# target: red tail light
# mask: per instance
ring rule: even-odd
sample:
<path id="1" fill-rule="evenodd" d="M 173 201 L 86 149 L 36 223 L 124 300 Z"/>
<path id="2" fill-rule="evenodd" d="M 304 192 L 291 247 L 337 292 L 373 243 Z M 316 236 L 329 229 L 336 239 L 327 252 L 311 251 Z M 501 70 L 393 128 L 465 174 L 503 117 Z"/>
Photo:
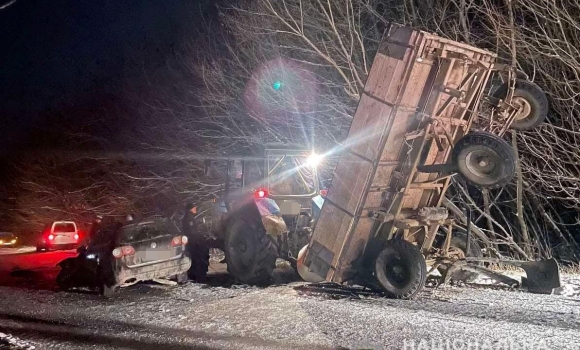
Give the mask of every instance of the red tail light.
<path id="1" fill-rule="evenodd" d="M 264 198 L 268 196 L 268 191 L 264 189 L 260 189 L 255 191 L 255 197 L 258 198 Z"/>
<path id="2" fill-rule="evenodd" d="M 112 253 L 114 257 L 118 259 L 124 257 L 122 256 L 127 256 L 134 255 L 135 253 L 135 251 L 133 247 L 131 246 L 121 246 L 123 247 L 118 247 L 113 250 Z"/>
<path id="3" fill-rule="evenodd" d="M 79 239 L 79 235 L 77 234 L 75 234 L 74 239 L 78 241 Z"/>
<path id="4" fill-rule="evenodd" d="M 177 246 L 184 245 L 188 243 L 188 238 L 185 236 L 177 236 L 172 239 L 172 246 Z"/>
<path id="5" fill-rule="evenodd" d="M 54 235 L 50 234 L 48 237 L 49 240 L 53 240 L 54 239 Z"/>

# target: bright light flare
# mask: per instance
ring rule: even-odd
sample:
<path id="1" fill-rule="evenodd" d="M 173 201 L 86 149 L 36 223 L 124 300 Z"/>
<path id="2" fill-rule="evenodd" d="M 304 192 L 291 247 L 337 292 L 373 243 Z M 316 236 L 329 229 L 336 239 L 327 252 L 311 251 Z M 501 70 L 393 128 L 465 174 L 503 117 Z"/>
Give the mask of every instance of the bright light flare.
<path id="1" fill-rule="evenodd" d="M 313 153 L 309 156 L 308 156 L 306 164 L 307 164 L 307 166 L 314 168 L 318 166 L 322 160 L 323 157 L 321 155 L 314 153 Z"/>

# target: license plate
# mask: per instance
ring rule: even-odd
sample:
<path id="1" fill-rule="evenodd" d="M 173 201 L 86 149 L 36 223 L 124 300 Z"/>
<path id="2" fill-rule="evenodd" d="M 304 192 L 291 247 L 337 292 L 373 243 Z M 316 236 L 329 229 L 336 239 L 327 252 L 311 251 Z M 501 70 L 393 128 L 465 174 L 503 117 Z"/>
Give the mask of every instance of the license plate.
<path id="1" fill-rule="evenodd" d="M 169 250 L 160 250 L 156 251 L 146 251 L 145 254 L 145 260 L 148 261 L 166 260 L 171 258 L 174 257 L 174 252 Z"/>

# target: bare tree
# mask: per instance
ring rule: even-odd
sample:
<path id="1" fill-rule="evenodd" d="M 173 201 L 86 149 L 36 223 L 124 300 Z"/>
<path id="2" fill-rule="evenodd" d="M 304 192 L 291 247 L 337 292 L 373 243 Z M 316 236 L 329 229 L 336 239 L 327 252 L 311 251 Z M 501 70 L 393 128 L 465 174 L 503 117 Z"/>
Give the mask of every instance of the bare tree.
<path id="1" fill-rule="evenodd" d="M 556 241 L 564 239 L 574 245 L 555 206 L 560 205 L 577 208 L 580 203 L 578 189 L 580 174 L 576 150 L 578 131 L 577 105 L 579 92 L 577 52 L 580 23 L 574 16 L 580 9 L 580 2 L 573 0 L 561 4 L 546 0 L 514 1 L 435 0 L 426 2 L 393 0 L 389 1 L 355 0 L 343 1 L 256 0 L 242 2 L 222 10 L 224 14 L 222 20 L 229 33 L 225 46 L 227 54 L 206 59 L 198 73 L 205 83 L 205 90 L 202 96 L 208 115 L 230 118 L 238 126 L 246 119 L 255 122 L 248 131 L 234 133 L 243 141 L 252 140 L 258 133 L 263 139 L 292 140 L 305 135 L 298 132 L 304 112 L 296 109 L 282 118 L 258 113 L 242 102 L 248 84 L 259 70 L 273 60 L 290 60 L 314 73 L 320 89 L 311 109 L 316 115 L 316 144 L 327 146 L 340 141 L 351 118 L 383 30 L 390 21 L 408 23 L 453 39 L 467 42 L 497 52 L 500 58 L 524 71 L 549 94 L 552 110 L 548 122 L 535 131 L 515 134 L 521 161 L 519 181 L 505 189 L 485 194 L 487 200 L 479 193 L 469 201 L 482 209 L 479 220 L 485 219 L 491 237 L 496 234 L 500 244 L 506 244 L 522 257 L 550 256 L 555 227 L 560 232 Z M 541 207 L 546 215 L 537 218 L 535 206 Z M 465 191 L 462 201 L 466 201 L 475 194 Z M 265 101 L 280 105 L 280 100 L 272 98 Z M 289 113 L 293 103 L 282 103 Z M 273 80 L 259 81 L 267 87 Z M 292 128 L 283 128 L 293 121 Z"/>

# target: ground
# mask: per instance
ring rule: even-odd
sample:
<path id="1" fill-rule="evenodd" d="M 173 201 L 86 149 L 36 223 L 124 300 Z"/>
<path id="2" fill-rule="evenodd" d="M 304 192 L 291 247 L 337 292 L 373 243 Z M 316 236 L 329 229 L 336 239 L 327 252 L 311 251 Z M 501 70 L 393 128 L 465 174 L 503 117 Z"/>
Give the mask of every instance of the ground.
<path id="1" fill-rule="evenodd" d="M 9 335 L 21 343 L 7 348 L 67 349 L 294 349 L 580 349 L 580 312 L 579 279 L 564 277 L 568 284 L 558 295 L 537 295 L 524 292 L 480 286 L 461 286 L 429 287 L 414 301 L 404 301 L 385 299 L 362 290 L 318 288 L 291 281 L 292 271 L 277 269 L 276 280 L 286 283 L 261 289 L 236 285 L 226 273 L 223 264 L 213 264 L 208 285 L 190 283 L 183 286 L 159 284 L 140 284 L 123 289 L 113 299 L 104 299 L 90 291 L 60 292 L 54 287 L 55 263 L 75 252 L 22 253 L 0 256 L 0 318 L 0 349 L 2 349 L 2 335 Z"/>

